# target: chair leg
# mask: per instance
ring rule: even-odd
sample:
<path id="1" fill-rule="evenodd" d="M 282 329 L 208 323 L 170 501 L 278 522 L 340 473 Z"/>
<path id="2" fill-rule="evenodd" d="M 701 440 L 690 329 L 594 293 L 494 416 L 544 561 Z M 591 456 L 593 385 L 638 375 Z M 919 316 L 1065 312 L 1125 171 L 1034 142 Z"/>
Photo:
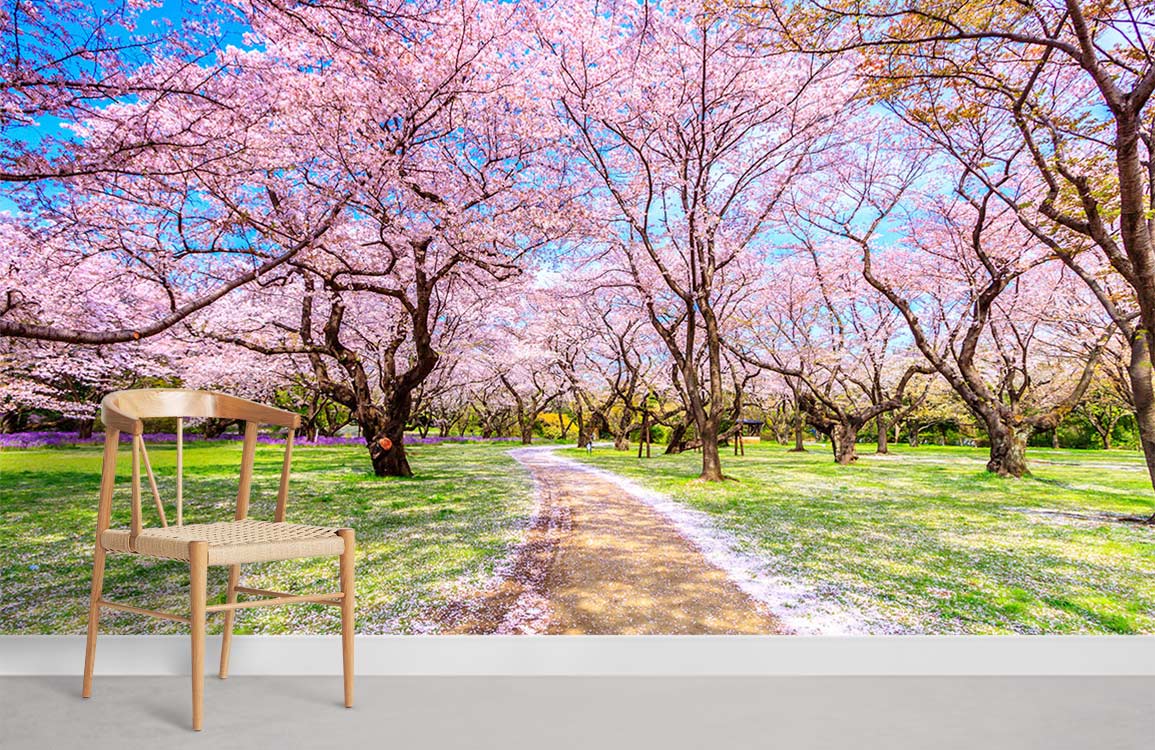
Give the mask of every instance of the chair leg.
<path id="1" fill-rule="evenodd" d="M 106 553 L 102 545 L 97 543 L 94 556 L 94 563 L 91 586 L 90 605 L 87 628 L 86 649 L 82 690 L 82 697 L 87 698 L 91 697 L 96 644 L 99 626 L 100 608 L 99 602 L 102 596 L 103 582 L 105 569 Z"/>
<path id="2" fill-rule="evenodd" d="M 236 610 L 226 610 L 224 620 L 222 636 L 222 645 L 219 672 L 219 679 L 227 679 L 228 674 L 231 645 Z M 235 603 L 237 597 L 236 588 L 239 582 L 240 565 L 230 566 L 227 590 L 227 603 Z"/>
<path id="3" fill-rule="evenodd" d="M 190 611 L 192 698 L 192 726 L 195 731 L 202 730 L 203 720 L 204 662 L 208 543 L 203 541 L 194 541 L 189 543 L 190 575 Z"/>
<path id="4" fill-rule="evenodd" d="M 337 532 L 344 541 L 344 551 L 340 558 L 340 588 L 344 595 L 341 601 L 344 696 L 346 708 L 352 708 L 354 693 L 354 636 L 355 582 L 354 570 L 355 554 L 355 535 L 353 529 L 342 529 Z"/>

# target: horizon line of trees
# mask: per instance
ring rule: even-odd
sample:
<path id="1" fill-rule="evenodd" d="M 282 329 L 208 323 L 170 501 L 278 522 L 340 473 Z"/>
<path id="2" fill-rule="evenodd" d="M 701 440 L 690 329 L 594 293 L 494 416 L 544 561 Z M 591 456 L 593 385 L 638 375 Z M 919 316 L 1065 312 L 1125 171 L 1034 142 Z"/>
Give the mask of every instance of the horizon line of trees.
<path id="1" fill-rule="evenodd" d="M 501 404 L 483 400 L 483 388 L 449 408 L 438 399 L 406 424 L 405 431 L 419 436 L 505 438 L 531 444 L 535 438 L 570 442 L 580 448 L 591 440 L 611 443 L 616 450 L 632 450 L 642 440 L 669 448 L 672 454 L 695 446 L 692 427 L 681 424 L 682 413 L 670 404 L 663 408 L 650 393 L 648 407 L 638 402 L 626 409 L 619 402 L 608 409 L 584 411 L 573 391 L 558 391 L 532 418 L 528 432 L 512 397 Z M 984 428 L 950 392 L 941 392 L 931 399 L 911 399 L 900 418 L 867 423 L 856 436 L 856 445 L 876 443 L 876 453 L 886 453 L 892 444 L 989 447 Z M 1056 428 L 1032 434 L 1030 446 L 1079 449 L 1141 449 L 1134 413 L 1115 391 L 1099 383 Z M 807 413 L 808 405 L 786 392 L 747 395 L 741 417 L 723 421 L 724 445 L 752 437 L 784 446 L 816 441 L 834 447 L 838 437 Z M 24 406 L 0 412 L 0 434 L 41 431 L 74 431 L 84 440 L 103 429 L 95 407 L 107 391 L 92 387 L 77 390 L 75 381 L 62 385 L 71 397 L 79 397 L 76 406 L 64 412 L 53 409 L 51 400 L 46 407 Z M 270 403 L 298 412 L 303 417 L 299 434 L 308 440 L 345 434 L 358 430 L 351 412 L 341 405 L 299 385 L 273 390 L 268 396 Z M 211 419 L 195 421 L 188 430 L 216 439 L 231 430 L 243 431 L 241 423 Z M 144 377 L 122 383 L 123 387 L 181 387 L 178 381 L 157 381 Z"/>

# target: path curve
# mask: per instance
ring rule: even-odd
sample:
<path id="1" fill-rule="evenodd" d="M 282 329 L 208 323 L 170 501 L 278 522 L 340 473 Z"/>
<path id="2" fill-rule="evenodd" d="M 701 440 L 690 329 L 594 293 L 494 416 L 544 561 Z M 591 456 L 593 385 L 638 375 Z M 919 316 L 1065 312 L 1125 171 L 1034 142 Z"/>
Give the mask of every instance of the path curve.
<path id="1" fill-rule="evenodd" d="M 458 608 L 454 631 L 473 633 L 628 634 L 761 634 L 785 632 L 781 623 L 739 587 L 723 570 L 713 565 L 666 517 L 619 487 L 545 447 L 511 450 L 511 455 L 528 470 L 535 484 L 539 505 L 535 521 L 507 576 L 479 601 Z"/>

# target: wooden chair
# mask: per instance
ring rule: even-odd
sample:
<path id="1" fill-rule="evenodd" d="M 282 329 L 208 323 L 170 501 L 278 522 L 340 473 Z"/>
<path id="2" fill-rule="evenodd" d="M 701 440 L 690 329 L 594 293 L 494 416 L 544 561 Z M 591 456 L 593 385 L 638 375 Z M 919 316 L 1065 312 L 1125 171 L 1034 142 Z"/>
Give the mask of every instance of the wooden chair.
<path id="1" fill-rule="evenodd" d="M 353 706 L 354 530 L 346 528 L 328 528 L 286 523 L 285 518 L 294 432 L 301 420 L 297 414 L 227 395 L 204 391 L 172 389 L 150 389 L 114 392 L 101 401 L 105 435 L 82 696 L 90 698 L 100 611 L 105 608 L 189 623 L 191 632 L 192 722 L 194 731 L 202 728 L 206 613 L 225 612 L 219 678 L 227 678 L 233 624 L 236 609 L 308 602 L 341 606 L 345 706 Z M 210 417 L 246 421 L 234 520 L 223 523 L 183 524 L 183 430 L 185 417 Z M 110 552 L 189 561 L 191 610 L 189 616 L 146 609 L 102 599 L 105 556 Z M 298 595 L 239 586 L 240 564 L 315 557 L 339 555 L 339 593 Z M 247 518 L 258 425 L 271 424 L 289 428 L 273 523 Z M 142 436 L 144 419 L 177 417 L 175 524 L 169 525 Z M 131 526 L 127 529 L 110 529 L 117 456 L 121 431 L 132 434 Z M 206 606 L 207 567 L 211 565 L 229 565 L 227 603 Z M 146 528 L 142 518 L 141 466 L 143 462 L 161 525 Z M 258 598 L 237 601 L 238 593 Z"/>

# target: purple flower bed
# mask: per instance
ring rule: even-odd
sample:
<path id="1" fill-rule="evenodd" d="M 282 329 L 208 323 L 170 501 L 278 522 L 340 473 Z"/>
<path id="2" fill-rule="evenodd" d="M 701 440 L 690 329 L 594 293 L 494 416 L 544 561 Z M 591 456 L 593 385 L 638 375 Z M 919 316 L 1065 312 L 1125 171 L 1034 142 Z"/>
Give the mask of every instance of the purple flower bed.
<path id="1" fill-rule="evenodd" d="M 103 442 L 103 434 L 98 433 L 89 438 L 81 439 L 77 432 L 63 432 L 42 431 L 38 432 L 27 432 L 0 434 L 0 448 L 25 448 L 51 446 L 91 444 Z"/>
<path id="2" fill-rule="evenodd" d="M 494 437 L 486 438 L 470 436 L 449 436 L 445 437 L 435 436 L 429 436 L 424 438 L 411 434 L 405 434 L 405 443 L 408 445 L 430 445 L 444 443 L 484 443 L 513 442 L 518 441 L 518 438 L 512 437 Z"/>
<path id="3" fill-rule="evenodd" d="M 35 431 L 5 434 L 0 434 L 0 448 L 27 448 L 98 444 L 103 443 L 104 433 L 94 433 L 90 438 L 81 438 L 76 431 Z M 516 441 L 513 437 L 484 438 L 468 436 L 451 436 L 447 437 L 431 436 L 423 438 L 416 435 L 406 434 L 405 445 L 434 445 L 442 443 L 487 443 Z M 361 437 L 332 436 L 318 436 L 315 440 L 297 439 L 294 444 L 305 446 L 348 446 L 365 445 Z M 198 441 L 239 441 L 243 439 L 243 435 L 229 434 L 210 439 L 195 433 L 185 433 L 185 440 L 189 442 Z M 143 435 L 145 443 L 176 443 L 176 433 L 147 433 Z M 283 444 L 284 438 L 263 433 L 258 435 L 258 442 L 262 444 Z M 131 442 L 131 435 L 122 433 L 120 442 Z"/>

